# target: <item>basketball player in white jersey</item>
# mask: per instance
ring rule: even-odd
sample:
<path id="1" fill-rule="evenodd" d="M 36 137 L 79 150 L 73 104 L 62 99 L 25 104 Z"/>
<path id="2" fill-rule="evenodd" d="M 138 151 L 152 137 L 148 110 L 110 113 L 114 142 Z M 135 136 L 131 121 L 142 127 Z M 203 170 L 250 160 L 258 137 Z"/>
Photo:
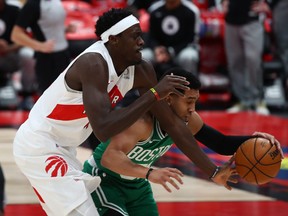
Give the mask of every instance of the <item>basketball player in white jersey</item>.
<path id="1" fill-rule="evenodd" d="M 13 152 L 16 163 L 28 179 L 36 193 L 43 208 L 48 215 L 62 216 L 67 215 L 71 216 L 80 215 L 94 216 L 98 214 L 90 195 L 100 183 L 99 177 L 94 177 L 81 171 L 82 165 L 76 158 L 76 147 L 82 144 L 89 136 L 93 132 L 99 140 L 105 141 L 133 124 L 142 115 L 150 109 L 160 123 L 162 127 L 171 137 L 180 149 L 184 152 L 189 152 L 188 157 L 209 176 L 213 175 L 218 169 L 201 150 L 194 139 L 191 133 L 181 119 L 174 114 L 162 99 L 173 92 L 183 97 L 183 94 L 176 89 L 188 90 L 187 81 L 182 77 L 169 75 L 157 84 L 156 75 L 152 66 L 142 59 L 141 52 L 144 42 L 141 36 L 142 32 L 138 20 L 129 12 L 123 9 L 113 9 L 100 16 L 96 24 L 96 35 L 101 39 L 92 45 L 72 61 L 64 71 L 42 95 L 32 109 L 26 122 L 23 123 L 17 132 L 13 146 Z M 137 88 L 141 94 L 140 98 L 130 105 L 122 109 L 112 109 L 117 104 L 131 88 Z M 230 175 L 219 171 L 213 180 L 216 184 L 225 186 Z"/>

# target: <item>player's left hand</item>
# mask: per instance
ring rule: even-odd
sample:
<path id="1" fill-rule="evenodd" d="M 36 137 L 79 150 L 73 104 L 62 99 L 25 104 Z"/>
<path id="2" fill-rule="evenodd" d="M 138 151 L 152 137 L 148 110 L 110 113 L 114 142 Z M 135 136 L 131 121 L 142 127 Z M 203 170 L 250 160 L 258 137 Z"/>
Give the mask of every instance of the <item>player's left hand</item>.
<path id="1" fill-rule="evenodd" d="M 267 139 L 272 143 L 270 144 L 276 145 L 276 148 L 280 151 L 281 157 L 283 160 L 284 158 L 284 154 L 282 149 L 281 146 L 280 142 L 272 135 L 267 133 L 261 132 L 255 132 L 254 131 L 253 136 L 257 136 L 262 137 Z"/>
<path id="2" fill-rule="evenodd" d="M 235 155 L 233 155 L 228 162 L 224 163 L 224 165 L 220 167 L 220 170 L 216 173 L 215 177 L 211 179 L 211 180 L 217 184 L 222 185 L 229 190 L 232 190 L 232 187 L 226 183 L 230 182 L 232 183 L 236 183 L 239 181 L 233 177 L 238 176 L 236 169 L 231 167 L 231 166 L 235 159 Z"/>
<path id="3" fill-rule="evenodd" d="M 150 174 L 148 180 L 154 183 L 161 184 L 168 192 L 172 192 L 167 183 L 171 184 L 172 186 L 178 190 L 180 189 L 180 188 L 177 183 L 183 184 L 183 182 L 181 178 L 183 177 L 183 173 L 179 170 L 175 168 L 166 167 L 164 168 L 153 169 L 153 170 Z"/>

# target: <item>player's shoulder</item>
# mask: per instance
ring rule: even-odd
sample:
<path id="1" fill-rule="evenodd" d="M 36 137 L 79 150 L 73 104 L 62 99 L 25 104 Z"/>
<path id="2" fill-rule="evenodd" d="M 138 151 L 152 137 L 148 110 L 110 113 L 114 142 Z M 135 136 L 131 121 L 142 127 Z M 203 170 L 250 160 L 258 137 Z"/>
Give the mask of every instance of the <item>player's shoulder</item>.
<path id="1" fill-rule="evenodd" d="M 152 65 L 152 64 L 144 60 L 142 60 L 140 64 L 135 65 L 135 74 L 134 87 L 139 87 L 155 85 L 157 82 L 156 74 Z"/>
<path id="2" fill-rule="evenodd" d="M 99 80 L 99 83 L 106 83 L 102 81 L 109 78 L 108 77 L 108 67 L 107 63 L 99 53 L 94 53 L 90 52 L 92 53 L 84 53 L 76 58 L 67 69 L 66 78 L 68 78 L 68 80 L 79 80 L 75 82 L 77 82 L 80 80 L 85 80 L 89 82 L 93 80 Z M 95 76 L 95 73 L 97 73 L 97 76 Z M 97 70 L 94 69 L 97 68 Z M 78 72 L 81 71 L 81 73 Z"/>
<path id="3" fill-rule="evenodd" d="M 96 52 L 87 52 L 82 54 L 77 57 L 76 62 L 79 64 L 83 64 L 84 66 L 88 66 L 98 64 L 102 64 L 100 65 L 104 64 L 107 65 L 107 62 L 106 62 L 101 54 Z"/>
<path id="4" fill-rule="evenodd" d="M 154 72 L 153 65 L 149 62 L 143 59 L 142 59 L 140 63 L 136 65 L 135 66 L 135 70 L 138 74 L 143 73 L 148 74 L 146 73 L 153 72 Z"/>
<path id="5" fill-rule="evenodd" d="M 190 118 L 192 121 L 196 119 L 198 120 L 202 119 L 201 118 L 198 112 L 196 111 L 192 112 L 192 113 L 190 117 L 192 118 Z"/>

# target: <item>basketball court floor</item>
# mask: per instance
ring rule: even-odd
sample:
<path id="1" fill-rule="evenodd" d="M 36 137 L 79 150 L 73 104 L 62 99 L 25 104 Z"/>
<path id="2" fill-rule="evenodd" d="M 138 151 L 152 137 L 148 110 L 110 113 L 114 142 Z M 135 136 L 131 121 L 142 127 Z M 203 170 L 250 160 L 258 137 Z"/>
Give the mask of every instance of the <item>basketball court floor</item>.
<path id="1" fill-rule="evenodd" d="M 177 167 L 185 173 L 184 182 L 180 190 L 169 193 L 160 186 L 152 184 L 159 211 L 161 216 L 249 216 L 273 216 L 271 215 L 283 216 L 288 214 L 288 117 L 282 117 L 277 115 L 263 116 L 257 114 L 253 112 L 244 112 L 236 114 L 228 114 L 222 111 L 199 111 L 200 114 L 206 123 L 226 134 L 251 134 L 255 131 L 261 131 L 273 134 L 281 143 L 285 154 L 285 158 L 282 162 L 281 169 L 276 178 L 269 183 L 264 185 L 258 186 L 251 185 L 240 179 L 238 184 L 232 185 L 234 190 L 230 191 L 213 183 L 197 168 L 174 146 L 155 164 L 157 167 L 166 166 Z M 20 172 L 13 161 L 12 154 L 12 142 L 16 131 L 19 126 L 28 116 L 28 112 L 18 111 L 0 111 L 0 160 L 6 180 L 6 209 L 5 216 L 44 216 L 45 214 L 38 203 L 36 196 L 32 190 L 24 176 Z M 228 160 L 228 157 L 218 155 L 202 146 L 203 149 L 215 163 L 220 164 L 224 161 Z M 78 157 L 81 162 L 90 156 L 91 150 L 84 147 L 78 147 Z"/>

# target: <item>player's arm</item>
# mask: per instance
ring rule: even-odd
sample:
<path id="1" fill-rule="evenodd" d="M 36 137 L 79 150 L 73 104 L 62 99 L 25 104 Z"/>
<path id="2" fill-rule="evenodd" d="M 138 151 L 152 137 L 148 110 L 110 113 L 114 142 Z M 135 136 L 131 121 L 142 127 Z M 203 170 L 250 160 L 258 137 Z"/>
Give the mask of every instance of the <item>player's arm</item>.
<path id="1" fill-rule="evenodd" d="M 134 123 L 139 117 L 149 110 L 152 104 L 156 102 L 156 96 L 148 89 L 144 95 L 139 98 L 132 104 L 124 108 L 116 110 L 112 108 L 109 96 L 107 92 L 108 80 L 108 65 L 101 55 L 96 53 L 87 53 L 78 58 L 66 74 L 66 80 L 69 86 L 73 89 L 77 89 L 83 92 L 83 100 L 87 116 L 95 134 L 99 140 L 104 141 L 125 129 Z M 156 86 L 160 98 L 162 98 L 170 92 L 174 91 L 174 87 L 187 88 L 184 84 L 188 83 L 183 78 L 177 77 L 179 78 L 168 77 L 163 83 Z"/>
<path id="2" fill-rule="evenodd" d="M 130 176 L 140 178 L 144 178 L 149 168 L 140 165 L 132 162 L 127 156 L 127 155 L 135 146 L 138 141 L 142 139 L 143 130 L 145 135 L 145 130 L 143 127 L 143 122 L 142 124 L 143 119 L 141 119 L 136 121 L 133 125 L 111 138 L 111 140 L 108 146 L 102 156 L 101 161 L 101 165 L 113 171 L 122 175 Z"/>
<path id="3" fill-rule="evenodd" d="M 279 141 L 270 134 L 265 133 L 261 132 L 256 132 L 251 135 L 245 135 L 241 136 L 233 135 L 226 135 L 204 123 L 202 119 L 197 112 L 193 112 L 189 120 L 188 126 L 192 132 L 195 138 L 203 144 L 214 151 L 219 154 L 226 155 L 233 155 L 237 150 L 240 145 L 247 140 L 254 137 L 261 137 L 269 139 L 272 144 L 276 145 L 278 149 L 282 152 Z M 284 159 L 284 154 L 283 157 Z"/>
<path id="4" fill-rule="evenodd" d="M 130 176 L 138 178 L 147 178 L 152 182 L 160 184 L 169 192 L 172 190 L 167 186 L 167 181 L 177 189 L 179 189 L 179 187 L 174 180 L 178 181 L 181 185 L 183 183 L 181 179 L 183 175 L 182 172 L 177 169 L 173 168 L 164 168 L 149 170 L 149 168 L 135 163 L 128 158 L 127 155 L 135 146 L 137 142 L 141 140 L 146 140 L 150 136 L 151 132 L 151 124 L 147 124 L 145 119 L 141 118 L 142 119 L 136 121 L 132 126 L 111 138 L 111 141 L 102 156 L 101 161 L 101 165 L 113 171 L 122 175 Z"/>
<path id="5" fill-rule="evenodd" d="M 201 149 L 196 141 L 193 136 L 191 132 L 181 119 L 172 112 L 170 108 L 166 102 L 161 100 L 156 103 L 152 106 L 151 111 L 161 124 L 161 128 L 167 132 L 171 137 L 179 149 L 197 166 L 206 174 L 211 177 L 216 171 L 217 173 L 216 177 L 212 179 L 215 182 L 226 187 L 226 188 L 231 189 L 231 187 L 227 185 L 227 182 L 235 170 L 227 166 L 223 167 L 219 173 L 216 166 Z M 143 89 L 139 89 L 140 93 L 145 91 L 145 86 L 151 86 L 151 80 L 156 80 L 156 75 L 150 74 L 145 80 L 143 77 L 142 82 L 148 82 L 143 84 Z"/>
<path id="6" fill-rule="evenodd" d="M 230 166 L 234 160 L 234 157 L 222 166 L 220 168 L 215 165 L 210 159 L 203 151 L 194 138 L 194 137 L 189 129 L 184 123 L 182 119 L 177 116 L 170 110 L 165 109 L 170 109 L 164 101 L 160 101 L 158 104 L 160 110 L 154 108 L 157 106 L 153 106 L 153 113 L 158 119 L 160 123 L 162 128 L 169 134 L 179 149 L 197 166 L 205 173 L 216 183 L 225 187 L 230 190 L 233 188 L 226 183 L 229 181 L 235 183 L 238 181 L 230 177 L 236 174 L 236 170 Z"/>
<path id="7" fill-rule="evenodd" d="M 227 136 L 206 124 L 204 123 L 202 119 L 197 112 L 193 112 L 193 113 L 190 117 L 188 126 L 192 132 L 195 138 L 200 142 L 217 153 L 219 154 L 226 155 L 233 155 L 241 144 L 248 139 L 254 137 L 252 136 Z"/>

